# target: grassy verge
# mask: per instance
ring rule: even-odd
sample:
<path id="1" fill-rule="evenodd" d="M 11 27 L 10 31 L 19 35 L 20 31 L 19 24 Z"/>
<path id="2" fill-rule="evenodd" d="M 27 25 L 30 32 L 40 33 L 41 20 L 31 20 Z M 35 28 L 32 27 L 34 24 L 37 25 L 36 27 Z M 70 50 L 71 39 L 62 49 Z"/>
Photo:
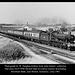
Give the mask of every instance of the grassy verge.
<path id="1" fill-rule="evenodd" d="M 14 43 L 11 43 L 5 46 L 1 49 L 0 50 L 0 59 L 5 61 L 18 60 L 22 58 L 29 57 L 31 56 L 27 54 L 23 48 L 19 45 Z"/>

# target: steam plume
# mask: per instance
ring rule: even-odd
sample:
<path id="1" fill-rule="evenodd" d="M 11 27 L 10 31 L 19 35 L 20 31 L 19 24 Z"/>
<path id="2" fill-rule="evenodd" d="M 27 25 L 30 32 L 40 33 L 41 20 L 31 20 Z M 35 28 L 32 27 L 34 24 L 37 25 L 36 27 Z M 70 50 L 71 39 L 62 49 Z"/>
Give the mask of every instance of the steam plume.
<path id="1" fill-rule="evenodd" d="M 69 24 L 66 20 L 67 19 L 61 18 L 55 18 L 57 17 L 52 18 L 44 17 L 46 18 L 41 18 L 38 20 L 37 20 L 35 24 L 39 25 L 38 24 L 44 25 L 43 24 L 49 25 L 53 25 L 60 24 L 64 26 L 65 24 L 65 26 Z"/>

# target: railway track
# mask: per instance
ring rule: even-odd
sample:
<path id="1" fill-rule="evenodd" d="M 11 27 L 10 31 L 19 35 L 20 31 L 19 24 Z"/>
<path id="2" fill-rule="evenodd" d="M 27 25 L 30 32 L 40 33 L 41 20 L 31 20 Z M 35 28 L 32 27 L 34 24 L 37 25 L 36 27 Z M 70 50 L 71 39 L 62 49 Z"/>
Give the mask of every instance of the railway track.
<path id="1" fill-rule="evenodd" d="M 40 47 L 40 43 L 39 45 L 36 43 L 24 40 L 13 37 L 3 34 L 0 35 L 13 39 L 22 43 L 30 47 L 36 46 L 35 47 L 42 52 L 38 53 L 45 57 L 49 59 L 51 59 L 51 56 L 53 57 L 52 60 L 53 60 L 62 64 L 75 64 L 75 62 L 74 62 L 60 58 L 56 56 L 54 56 L 54 54 L 64 56 L 62 57 L 66 57 L 70 59 L 75 60 L 75 56 L 73 55 L 69 55 L 71 54 L 61 52 L 53 49 L 49 49 L 51 48 L 49 46 L 48 48 L 44 46 L 45 47 L 41 46 Z M 51 51 L 52 51 L 52 52 L 51 53 Z"/>
<path id="2" fill-rule="evenodd" d="M 41 49 L 37 49 L 41 52 L 36 52 L 36 54 L 38 54 L 46 58 L 57 62 L 61 64 L 75 64 L 75 62 L 74 62 L 67 60 L 66 59 L 67 58 L 63 57 L 64 59 L 61 59 L 63 58 L 56 56 L 59 54 L 53 54 L 50 52 L 45 51 Z M 31 47 L 31 49 L 32 49 L 32 48 Z M 33 49 L 34 49 L 34 48 L 33 47 Z"/>
<path id="3" fill-rule="evenodd" d="M 40 47 L 40 44 L 32 43 L 28 41 L 30 43 L 27 45 L 33 44 L 30 46 L 34 45 L 36 48 L 41 49 L 42 49 L 42 51 L 52 52 L 53 54 L 57 54 L 62 56 L 67 57 L 71 59 L 75 60 L 75 54 L 73 54 L 72 56 L 71 51 L 66 52 L 68 51 L 63 51 L 63 49 L 59 50 L 55 50 L 55 47 L 54 49 L 50 47 L 47 46 L 46 48 L 44 44 L 43 46 L 41 45 Z M 25 42 L 27 42 L 26 40 Z M 57 47 L 57 49 L 58 49 L 58 48 Z"/>

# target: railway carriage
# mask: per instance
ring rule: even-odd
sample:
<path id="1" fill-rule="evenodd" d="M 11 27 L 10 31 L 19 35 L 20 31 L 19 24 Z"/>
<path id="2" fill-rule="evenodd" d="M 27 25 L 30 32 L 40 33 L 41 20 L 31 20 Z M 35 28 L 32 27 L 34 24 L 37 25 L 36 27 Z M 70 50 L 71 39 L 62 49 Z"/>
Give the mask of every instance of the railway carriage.
<path id="1" fill-rule="evenodd" d="M 20 38 L 24 37 L 23 36 L 23 30 L 13 30 L 13 34 L 15 34 L 13 36 Z"/>
<path id="2" fill-rule="evenodd" d="M 36 30 L 31 30 L 33 31 L 28 30 L 23 32 L 23 37 L 26 39 L 33 41 L 39 42 L 40 38 L 40 32 L 42 31 Z"/>
<path id="3" fill-rule="evenodd" d="M 9 30 L 6 32 L 13 34 L 13 30 Z"/>
<path id="4" fill-rule="evenodd" d="M 15 30 L 12 32 L 16 35 L 23 35 L 23 31 L 21 30 Z"/>

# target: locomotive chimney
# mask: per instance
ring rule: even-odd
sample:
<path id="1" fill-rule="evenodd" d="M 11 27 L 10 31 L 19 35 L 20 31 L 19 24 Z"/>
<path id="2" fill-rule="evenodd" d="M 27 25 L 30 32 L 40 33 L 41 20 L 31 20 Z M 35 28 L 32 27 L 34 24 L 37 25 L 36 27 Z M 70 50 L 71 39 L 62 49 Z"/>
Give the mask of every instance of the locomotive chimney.
<path id="1" fill-rule="evenodd" d="M 71 35 L 71 27 L 69 27 L 68 30 L 69 35 Z"/>

